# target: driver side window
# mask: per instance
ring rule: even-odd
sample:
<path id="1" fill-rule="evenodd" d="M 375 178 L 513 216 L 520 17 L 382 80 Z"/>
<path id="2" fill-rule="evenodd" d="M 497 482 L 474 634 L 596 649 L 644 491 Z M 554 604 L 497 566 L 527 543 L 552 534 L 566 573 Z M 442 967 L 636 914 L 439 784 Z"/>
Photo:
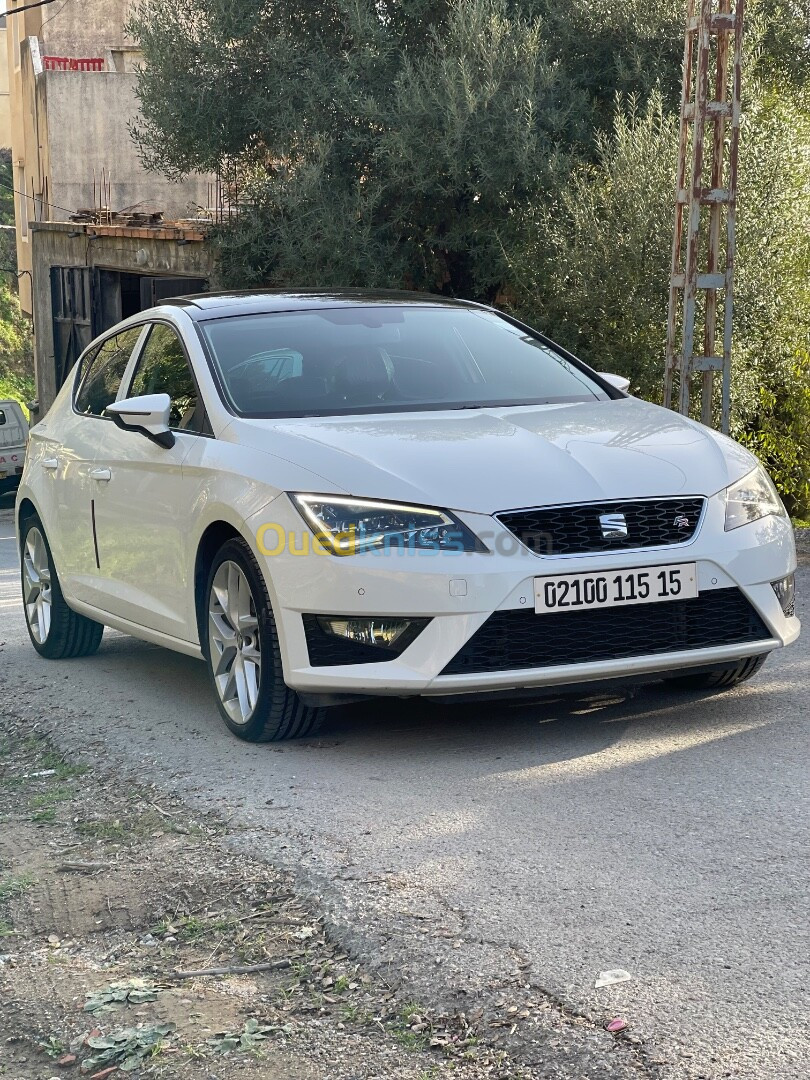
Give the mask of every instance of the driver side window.
<path id="1" fill-rule="evenodd" d="M 129 359 L 140 337 L 143 329 L 140 325 L 118 333 L 105 340 L 85 365 L 74 401 L 75 410 L 84 415 L 102 417 L 106 407 L 115 401 Z"/>
<path id="2" fill-rule="evenodd" d="M 138 362 L 128 396 L 133 397 L 152 394 L 167 393 L 171 400 L 170 427 L 177 430 L 198 433 L 204 431 L 204 410 L 181 342 L 176 332 L 169 325 L 158 323 L 152 327 Z"/>

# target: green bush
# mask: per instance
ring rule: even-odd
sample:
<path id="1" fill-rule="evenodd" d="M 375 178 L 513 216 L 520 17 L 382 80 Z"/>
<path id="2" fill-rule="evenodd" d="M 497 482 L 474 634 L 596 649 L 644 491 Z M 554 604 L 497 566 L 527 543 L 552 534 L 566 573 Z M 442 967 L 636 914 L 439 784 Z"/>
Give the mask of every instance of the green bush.
<path id="1" fill-rule="evenodd" d="M 17 399 L 25 406 L 35 395 L 33 360 L 32 335 L 29 320 L 22 314 L 17 293 L 6 281 L 0 280 L 0 397 Z"/>
<path id="2" fill-rule="evenodd" d="M 665 354 L 669 267 L 673 218 L 673 180 L 677 150 L 677 118 L 664 112 L 660 96 L 654 94 L 642 110 L 634 99 L 617 102 L 612 132 L 598 136 L 596 162 L 575 168 L 557 203 L 529 207 L 518 217 L 510 238 L 509 262 L 513 277 L 512 306 L 599 369 L 614 370 L 630 377 L 635 393 L 660 401 Z M 732 362 L 732 434 L 763 457 L 791 508 L 804 514 L 810 506 L 810 370 L 806 352 L 810 331 L 810 104 L 803 93 L 778 94 L 753 83 L 746 99 L 741 144 Z"/>

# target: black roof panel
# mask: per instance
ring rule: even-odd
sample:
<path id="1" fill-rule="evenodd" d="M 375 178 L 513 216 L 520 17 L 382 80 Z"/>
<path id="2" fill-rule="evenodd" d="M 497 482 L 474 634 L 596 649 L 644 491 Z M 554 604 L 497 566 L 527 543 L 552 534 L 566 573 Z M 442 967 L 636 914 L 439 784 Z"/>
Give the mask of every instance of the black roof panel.
<path id="1" fill-rule="evenodd" d="M 237 315 L 339 307 L 351 305 L 401 305 L 467 307 L 481 307 L 473 302 L 438 295 L 404 290 L 322 289 L 287 291 L 289 290 L 262 290 L 209 292 L 160 300 L 162 305 L 173 305 L 184 307 L 193 318 L 216 318 Z"/>

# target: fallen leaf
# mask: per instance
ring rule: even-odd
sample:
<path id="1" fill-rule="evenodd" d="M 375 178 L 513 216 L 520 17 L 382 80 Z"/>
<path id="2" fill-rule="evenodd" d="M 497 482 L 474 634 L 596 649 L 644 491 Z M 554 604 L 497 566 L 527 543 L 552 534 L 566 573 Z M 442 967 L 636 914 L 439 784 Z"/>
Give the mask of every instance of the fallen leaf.
<path id="1" fill-rule="evenodd" d="M 617 1033 L 623 1031 L 628 1027 L 628 1022 L 621 1018 L 614 1018 L 614 1019 L 605 1024 L 605 1028 L 608 1032 Z"/>

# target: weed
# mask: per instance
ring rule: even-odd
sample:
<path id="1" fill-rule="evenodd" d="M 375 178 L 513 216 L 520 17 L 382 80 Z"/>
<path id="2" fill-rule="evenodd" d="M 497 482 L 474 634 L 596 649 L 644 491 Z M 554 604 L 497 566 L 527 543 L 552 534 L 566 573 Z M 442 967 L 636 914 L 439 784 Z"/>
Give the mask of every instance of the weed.
<path id="1" fill-rule="evenodd" d="M 201 1060 L 208 1057 L 204 1048 L 188 1043 L 182 1047 L 183 1052 L 192 1060 Z"/>
<path id="2" fill-rule="evenodd" d="M 424 1008 L 416 1003 L 406 1003 L 401 1008 L 397 1019 L 390 1023 L 389 1027 L 395 1039 L 403 1046 L 412 1050 L 423 1050 L 428 1047 L 430 1039 L 428 1025 L 424 1023 L 423 1019 L 425 1012 Z M 422 1030 L 413 1030 L 410 1025 L 418 1026 Z"/>
<path id="3" fill-rule="evenodd" d="M 208 925 L 208 930 L 213 932 L 226 933 L 236 930 L 239 925 L 238 919 L 225 917 L 212 920 Z"/>
<path id="4" fill-rule="evenodd" d="M 127 837 L 127 829 L 117 820 L 113 822 L 105 821 L 85 821 L 76 823 L 76 831 L 81 835 L 91 839 L 107 841 L 121 841 Z"/>
<path id="5" fill-rule="evenodd" d="M 40 810 L 33 813 L 31 819 L 33 823 L 53 823 L 56 819 L 56 812 L 55 808 L 52 807 Z"/>
<path id="6" fill-rule="evenodd" d="M 65 1053 L 67 1048 L 61 1040 L 54 1036 L 49 1036 L 47 1039 L 39 1043 L 39 1048 L 49 1057 L 53 1059 L 59 1058 Z"/>
<path id="7" fill-rule="evenodd" d="M 15 875 L 0 881 L 0 903 L 3 903 L 22 895 L 36 883 L 32 875 L 28 874 Z"/>
<path id="8" fill-rule="evenodd" d="M 401 1028 L 393 1032 L 395 1040 L 408 1050 L 420 1051 L 426 1049 L 428 1045 L 428 1038 L 426 1034 L 418 1032 L 412 1031 L 406 1028 Z"/>
<path id="9" fill-rule="evenodd" d="M 32 808 L 38 809 L 48 807 L 56 803 L 67 801 L 73 798 L 75 793 L 72 789 L 64 787 L 57 787 L 50 791 L 32 797 L 30 801 Z"/>
<path id="10" fill-rule="evenodd" d="M 54 770 L 54 775 L 57 780 L 67 780 L 85 775 L 88 771 L 88 767 L 80 765 L 73 765 L 67 762 L 61 754 L 53 751 L 48 751 L 41 756 L 41 768 Z"/>
<path id="11" fill-rule="evenodd" d="M 0 918 L 0 938 L 12 936 L 18 933 L 9 922 L 4 919 Z"/>
<path id="12" fill-rule="evenodd" d="M 312 974 L 312 970 L 311 966 L 307 961 L 295 960 L 291 964 L 290 971 L 297 981 L 302 982 L 309 978 Z"/>
<path id="13" fill-rule="evenodd" d="M 356 1004 L 347 1003 L 341 1007 L 341 1017 L 344 1022 L 365 1026 L 373 1024 L 375 1019 L 372 1013 L 364 1009 L 360 1006 Z"/>
<path id="14" fill-rule="evenodd" d="M 424 1008 L 417 1003 L 407 1003 L 402 1006 L 399 1014 L 399 1018 L 402 1023 L 409 1023 L 414 1016 L 423 1014 Z"/>
<path id="15" fill-rule="evenodd" d="M 334 985 L 334 991 L 338 993 L 343 993 L 348 989 L 350 981 L 348 976 L 346 974 L 339 976 Z"/>
<path id="16" fill-rule="evenodd" d="M 179 936 L 185 940 L 192 940 L 204 934 L 207 928 L 201 919 L 191 916 L 183 922 L 179 929 Z"/>

